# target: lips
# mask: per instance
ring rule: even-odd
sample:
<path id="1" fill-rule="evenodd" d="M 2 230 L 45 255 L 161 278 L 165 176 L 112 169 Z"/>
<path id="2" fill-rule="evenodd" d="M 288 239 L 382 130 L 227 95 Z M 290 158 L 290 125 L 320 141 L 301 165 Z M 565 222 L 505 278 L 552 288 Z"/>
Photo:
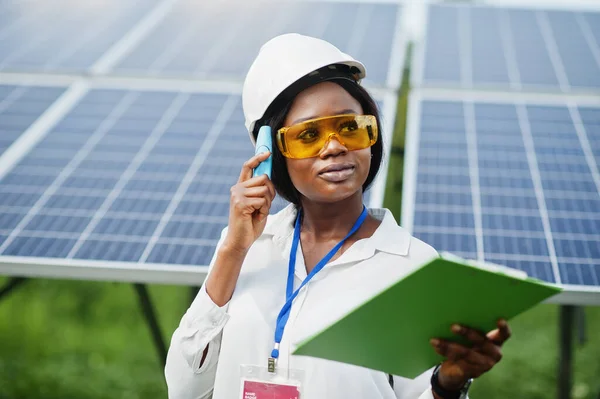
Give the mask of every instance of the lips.
<path id="1" fill-rule="evenodd" d="M 355 170 L 355 166 L 352 164 L 334 164 L 328 166 L 324 168 L 319 172 L 319 176 L 325 180 L 331 182 L 341 182 L 347 179 L 352 176 Z"/>

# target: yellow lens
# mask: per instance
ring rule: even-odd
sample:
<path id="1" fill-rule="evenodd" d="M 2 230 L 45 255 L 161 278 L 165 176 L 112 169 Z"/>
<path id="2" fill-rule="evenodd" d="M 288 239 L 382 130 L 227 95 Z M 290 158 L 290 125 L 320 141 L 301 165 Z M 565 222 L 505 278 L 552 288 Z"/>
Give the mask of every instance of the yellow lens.
<path id="1" fill-rule="evenodd" d="M 277 137 L 278 146 L 283 155 L 289 158 L 305 158 L 316 157 L 330 140 L 336 139 L 350 151 L 368 148 L 376 142 L 378 134 L 376 119 L 373 115 L 337 115 L 339 116 L 326 117 L 310 120 L 279 129 Z"/>

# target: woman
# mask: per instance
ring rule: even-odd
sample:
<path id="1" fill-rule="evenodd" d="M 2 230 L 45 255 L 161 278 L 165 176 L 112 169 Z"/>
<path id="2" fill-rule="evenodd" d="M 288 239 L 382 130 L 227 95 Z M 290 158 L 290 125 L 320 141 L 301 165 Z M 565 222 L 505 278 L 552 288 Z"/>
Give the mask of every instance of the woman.
<path id="1" fill-rule="evenodd" d="M 301 370 L 301 397 L 310 399 L 365 398 L 464 398 L 471 380 L 492 368 L 501 358 L 500 347 L 510 334 L 507 324 L 500 320 L 497 329 L 486 335 L 463 326 L 453 326 L 453 331 L 473 342 L 470 348 L 431 337 L 431 348 L 447 358 L 441 365 L 413 380 L 389 376 L 381 372 L 325 360 L 290 355 L 297 340 L 354 307 L 423 263 L 437 256 L 436 251 L 398 226 L 390 212 L 384 209 L 366 209 L 363 205 L 363 193 L 371 184 L 379 169 L 383 152 L 378 111 L 375 102 L 358 83 L 367 74 L 363 65 L 323 40 L 287 33 L 263 45 L 244 82 L 243 101 L 246 124 L 253 143 L 260 127 L 267 124 L 272 128 L 273 152 L 256 155 L 243 164 L 238 182 L 231 189 L 229 224 L 222 234 L 205 283 L 173 335 L 165 372 L 171 399 L 261 397 L 245 385 L 243 365 L 270 366 L 283 375 L 290 370 Z M 293 203 L 275 215 L 267 215 L 276 193 Z M 253 169 L 272 155 L 272 180 L 266 175 L 252 177 Z M 296 384 L 298 378 L 280 381 L 281 386 Z"/>

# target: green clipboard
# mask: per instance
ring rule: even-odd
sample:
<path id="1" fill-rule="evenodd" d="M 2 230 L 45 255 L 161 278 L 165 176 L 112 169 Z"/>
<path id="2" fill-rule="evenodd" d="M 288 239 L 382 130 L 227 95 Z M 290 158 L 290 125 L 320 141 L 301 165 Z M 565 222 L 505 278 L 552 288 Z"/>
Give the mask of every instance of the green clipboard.
<path id="1" fill-rule="evenodd" d="M 488 264 L 476 266 L 473 262 L 454 257 L 439 257 L 422 266 L 315 335 L 299 343 L 293 354 L 316 357 L 360 366 L 413 379 L 444 359 L 434 351 L 429 342 L 432 337 L 443 338 L 467 344 L 463 338 L 451 333 L 450 326 L 456 322 L 486 332 L 496 328 L 496 321 L 500 318 L 511 319 L 561 291 L 559 287 L 526 276 L 524 272 Z"/>

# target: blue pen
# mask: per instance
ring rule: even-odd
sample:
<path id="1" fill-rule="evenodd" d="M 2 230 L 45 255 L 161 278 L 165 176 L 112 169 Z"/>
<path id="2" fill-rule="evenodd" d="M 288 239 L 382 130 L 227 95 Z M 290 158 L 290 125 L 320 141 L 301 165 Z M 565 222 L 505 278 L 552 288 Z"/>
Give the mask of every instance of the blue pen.
<path id="1" fill-rule="evenodd" d="M 267 125 L 263 125 L 259 130 L 257 138 L 256 145 L 255 154 L 263 153 L 268 151 L 272 154 L 272 145 L 271 128 Z M 262 162 L 254 169 L 253 173 L 253 177 L 259 176 L 266 173 L 268 177 L 271 178 L 272 162 L 272 155 L 270 155 L 267 159 Z"/>

